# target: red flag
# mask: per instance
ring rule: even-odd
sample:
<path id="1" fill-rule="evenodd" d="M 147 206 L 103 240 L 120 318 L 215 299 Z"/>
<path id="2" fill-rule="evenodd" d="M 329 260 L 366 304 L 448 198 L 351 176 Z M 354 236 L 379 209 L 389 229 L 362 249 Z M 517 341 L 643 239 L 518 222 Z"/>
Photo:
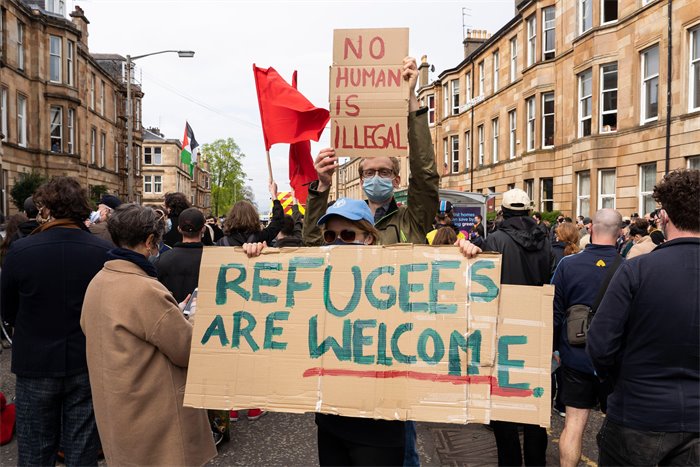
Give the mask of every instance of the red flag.
<path id="1" fill-rule="evenodd" d="M 287 83 L 272 67 L 267 69 L 259 68 L 253 63 L 254 73 L 261 117 L 266 150 L 270 149 L 271 145 L 278 143 L 295 143 L 301 141 L 312 140 L 317 141 L 330 118 L 328 110 L 316 107 L 298 91 Z"/>
<path id="2" fill-rule="evenodd" d="M 317 178 L 317 174 L 314 165 L 311 151 L 310 140 L 296 142 L 290 145 L 289 158 L 289 174 L 290 186 L 293 188 L 296 198 L 300 204 L 305 205 L 308 194 L 308 184 Z M 297 89 L 297 71 L 294 71 L 292 79 L 292 88 Z"/>

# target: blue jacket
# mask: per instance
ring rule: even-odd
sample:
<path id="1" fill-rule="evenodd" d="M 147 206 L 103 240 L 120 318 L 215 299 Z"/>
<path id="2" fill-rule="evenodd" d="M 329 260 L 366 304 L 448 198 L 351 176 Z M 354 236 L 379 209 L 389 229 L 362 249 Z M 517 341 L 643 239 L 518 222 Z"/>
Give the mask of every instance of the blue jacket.
<path id="1" fill-rule="evenodd" d="M 12 372 L 22 377 L 63 377 L 87 372 L 85 337 L 79 325 L 84 296 L 88 285 L 92 279 L 103 267 L 107 252 L 111 247 L 107 242 L 82 229 L 57 227 L 20 239 L 13 243 L 4 262 L 1 277 L 2 317 L 14 326 L 12 361 Z"/>
<path id="2" fill-rule="evenodd" d="M 563 365 L 588 374 L 594 374 L 594 368 L 585 351 L 585 347 L 573 347 L 568 344 L 566 321 L 566 311 L 571 305 L 579 304 L 593 306 L 600 288 L 608 273 L 610 266 L 618 255 L 615 247 L 595 244 L 588 244 L 584 250 L 577 254 L 566 256 L 559 262 L 551 282 L 555 286 L 554 307 L 554 322 L 555 350 L 559 350 L 561 359 Z"/>
<path id="3" fill-rule="evenodd" d="M 610 379 L 614 387 L 613 393 L 608 397 L 608 416 L 611 421 L 629 428 L 644 431 L 677 432 L 700 432 L 700 238 L 678 238 L 659 245 L 651 253 L 628 260 L 617 271 L 591 325 L 586 348 L 599 375 Z"/>

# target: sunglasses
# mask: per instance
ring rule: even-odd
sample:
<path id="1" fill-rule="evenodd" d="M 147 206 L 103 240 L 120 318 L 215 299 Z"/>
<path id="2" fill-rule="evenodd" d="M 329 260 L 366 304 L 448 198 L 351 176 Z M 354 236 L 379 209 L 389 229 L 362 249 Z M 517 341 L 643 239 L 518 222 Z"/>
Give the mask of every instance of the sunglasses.
<path id="1" fill-rule="evenodd" d="M 363 233 L 352 230 L 345 229 L 338 232 L 331 230 L 326 230 L 323 232 L 323 236 L 325 243 L 330 244 L 334 243 L 337 238 L 346 243 L 354 243 L 357 237 L 357 233 Z"/>

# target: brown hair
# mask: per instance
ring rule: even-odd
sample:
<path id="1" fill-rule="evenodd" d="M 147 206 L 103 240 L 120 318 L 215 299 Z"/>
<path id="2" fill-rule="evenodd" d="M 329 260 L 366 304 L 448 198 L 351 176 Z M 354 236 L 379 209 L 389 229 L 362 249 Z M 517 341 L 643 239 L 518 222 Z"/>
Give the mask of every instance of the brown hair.
<path id="1" fill-rule="evenodd" d="M 564 256 L 566 256 L 580 252 L 580 249 L 578 243 L 579 241 L 578 230 L 573 223 L 564 222 L 557 226 L 555 232 L 558 239 L 566 244 L 564 251 Z"/>
<path id="2" fill-rule="evenodd" d="M 62 177 L 55 177 L 39 187 L 33 196 L 33 200 L 38 208 L 45 207 L 49 209 L 52 217 L 55 219 L 69 219 L 81 223 L 90 216 L 91 209 L 86 190 L 82 187 L 77 179 L 73 177 Z"/>
<path id="3" fill-rule="evenodd" d="M 10 217 L 6 225 L 5 237 L 0 247 L 0 265 L 4 260 L 4 258 L 8 251 L 10 246 L 16 239 L 14 238 L 19 230 L 19 225 L 29 220 L 26 215 L 22 213 L 17 213 Z"/>
<path id="4" fill-rule="evenodd" d="M 394 173 L 394 175 L 399 175 L 400 171 L 400 162 L 398 158 L 393 156 L 388 158 L 391 160 L 392 165 L 392 169 Z M 367 158 L 361 158 L 361 159 L 358 166 L 358 170 L 360 178 L 362 178 L 363 164 L 366 159 Z"/>
<path id="5" fill-rule="evenodd" d="M 438 230 L 433 240 L 432 245 L 453 245 L 457 239 L 457 235 L 451 227 L 442 227 L 438 229 Z"/>
<path id="6" fill-rule="evenodd" d="M 230 210 L 224 222 L 223 227 L 224 233 L 227 235 L 237 231 L 248 233 L 255 233 L 261 231 L 260 218 L 257 210 L 253 204 L 246 200 L 242 200 L 235 203 Z"/>
<path id="7" fill-rule="evenodd" d="M 638 235 L 643 237 L 649 235 L 649 225 L 650 225 L 648 221 L 644 219 L 639 219 L 631 224 L 629 231 L 631 237 Z"/>
<path id="8" fill-rule="evenodd" d="M 186 196 L 186 195 L 180 192 L 171 192 L 165 194 L 164 199 L 164 204 L 170 211 L 169 213 L 170 217 L 179 216 L 182 211 L 191 207 L 191 205 Z"/>
<path id="9" fill-rule="evenodd" d="M 372 235 L 373 241 L 368 245 L 375 245 L 379 244 L 379 232 L 371 223 L 366 220 L 362 219 L 358 220 L 352 220 L 341 217 L 343 216 L 338 216 L 350 222 L 353 226 L 366 233 Z M 325 223 L 324 225 L 324 231 L 325 229 Z"/>
<path id="10" fill-rule="evenodd" d="M 653 196 L 666 212 L 671 221 L 679 230 L 693 232 L 700 232 L 700 217 L 697 212 L 700 204 L 700 170 L 694 169 L 675 170 L 664 176 L 661 182 L 654 187 Z"/>

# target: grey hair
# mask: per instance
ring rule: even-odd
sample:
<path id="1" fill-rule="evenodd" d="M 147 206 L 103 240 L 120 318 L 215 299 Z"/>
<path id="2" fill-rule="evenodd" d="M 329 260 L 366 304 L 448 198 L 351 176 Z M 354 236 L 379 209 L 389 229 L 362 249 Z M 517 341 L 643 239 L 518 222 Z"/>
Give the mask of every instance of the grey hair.
<path id="1" fill-rule="evenodd" d="M 143 207 L 133 203 L 124 203 L 117 208 L 108 219 L 107 226 L 109 232 L 115 244 L 120 247 L 135 247 L 140 244 L 145 243 L 149 236 L 153 234 L 155 243 L 159 243 L 164 235 L 165 228 L 164 215 L 149 207 Z"/>
<path id="2" fill-rule="evenodd" d="M 622 216 L 618 211 L 610 208 L 605 208 L 597 211 L 594 216 L 592 222 L 596 236 L 605 236 L 609 238 L 615 239 L 619 236 L 619 232 L 622 227 Z"/>

